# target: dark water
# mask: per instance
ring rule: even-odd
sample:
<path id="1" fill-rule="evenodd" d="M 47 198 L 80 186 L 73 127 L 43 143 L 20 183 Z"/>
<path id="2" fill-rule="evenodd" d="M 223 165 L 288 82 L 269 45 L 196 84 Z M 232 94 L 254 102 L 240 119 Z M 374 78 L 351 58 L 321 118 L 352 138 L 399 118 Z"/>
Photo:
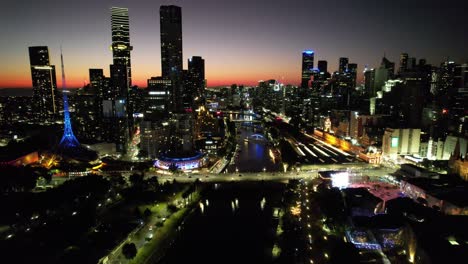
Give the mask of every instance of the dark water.
<path id="1" fill-rule="evenodd" d="M 204 204 L 208 199 L 209 205 L 204 207 L 204 213 L 199 208 L 186 220 L 183 228 L 173 247 L 169 251 L 161 263 L 271 263 L 271 251 L 276 238 L 275 234 L 278 220 L 273 218 L 274 207 L 279 207 L 284 186 L 280 183 L 233 183 L 219 184 L 208 192 Z M 261 201 L 265 197 L 264 209 L 261 209 Z M 238 207 L 233 211 L 232 207 L 236 205 L 236 198 Z"/>
<path id="2" fill-rule="evenodd" d="M 241 132 L 239 135 L 238 140 L 238 144 L 240 147 L 240 151 L 235 159 L 234 164 L 230 164 L 228 167 L 228 172 L 234 172 L 237 168 L 239 172 L 262 172 L 264 168 L 267 171 L 278 171 L 280 168 L 280 164 L 277 159 L 276 162 L 270 154 L 271 147 L 267 146 L 267 142 L 250 140 L 249 142 L 245 142 L 244 139 L 249 137 L 254 134 L 258 134 L 263 136 L 262 132 L 257 131 L 250 127 L 241 127 L 237 129 Z"/>

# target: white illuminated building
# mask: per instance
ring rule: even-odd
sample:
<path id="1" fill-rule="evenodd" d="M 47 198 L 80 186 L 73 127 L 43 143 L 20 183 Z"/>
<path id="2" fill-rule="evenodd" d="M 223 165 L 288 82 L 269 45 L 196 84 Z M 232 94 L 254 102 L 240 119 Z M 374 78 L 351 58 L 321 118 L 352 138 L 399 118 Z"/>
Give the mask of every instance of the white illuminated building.
<path id="1" fill-rule="evenodd" d="M 349 185 L 349 173 L 345 171 L 346 172 L 338 172 L 331 174 L 332 186 L 335 187 L 340 188 L 338 189 L 347 188 Z"/>

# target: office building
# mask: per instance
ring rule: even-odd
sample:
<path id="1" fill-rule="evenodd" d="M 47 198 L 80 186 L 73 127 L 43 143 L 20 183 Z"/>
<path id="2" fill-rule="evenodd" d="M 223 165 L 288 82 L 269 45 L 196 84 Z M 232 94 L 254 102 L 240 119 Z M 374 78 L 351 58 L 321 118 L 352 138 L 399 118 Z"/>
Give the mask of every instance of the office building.
<path id="1" fill-rule="evenodd" d="M 349 63 L 347 69 L 347 71 L 350 83 L 350 87 L 349 88 L 353 89 L 356 87 L 357 71 L 357 64 L 355 63 Z"/>
<path id="2" fill-rule="evenodd" d="M 420 144 L 421 129 L 405 128 L 387 128 L 384 133 L 382 140 L 382 151 L 383 155 L 393 159 L 395 159 L 399 156 L 404 155 L 408 155 L 419 154 Z"/>
<path id="3" fill-rule="evenodd" d="M 349 59 L 345 57 L 341 57 L 340 59 L 339 57 L 339 70 L 338 68 L 339 73 L 343 73 L 346 72 L 348 66 L 349 60 Z"/>
<path id="4" fill-rule="evenodd" d="M 402 53 L 400 56 L 400 64 L 399 68 L 398 73 L 401 73 L 400 74 L 405 72 L 408 68 L 408 53 Z"/>
<path id="5" fill-rule="evenodd" d="M 156 119 L 162 115 L 168 115 L 168 109 L 171 104 L 171 96 L 172 84 L 171 80 L 160 77 L 153 77 L 147 80 L 147 95 L 145 99 L 145 120 L 153 120 L 153 116 L 156 115 Z"/>
<path id="6" fill-rule="evenodd" d="M 320 73 L 324 73 L 324 74 L 328 72 L 327 63 L 327 61 L 323 60 L 319 60 L 317 66 L 318 69 Z"/>
<path id="7" fill-rule="evenodd" d="M 386 57 L 383 57 L 379 68 L 375 69 L 374 80 L 374 85 L 373 85 L 376 92 L 382 91 L 386 81 L 393 78 L 394 72 L 394 63 L 389 61 Z"/>
<path id="8" fill-rule="evenodd" d="M 191 93 L 192 93 L 194 97 L 200 97 L 200 98 L 204 96 L 205 82 L 205 62 L 203 58 L 199 56 L 194 56 L 188 60 L 188 72 L 190 83 L 193 87 L 191 87 Z"/>
<path id="9" fill-rule="evenodd" d="M 302 52 L 302 75 L 301 88 L 308 88 L 310 79 L 313 73 L 314 61 L 314 51 L 310 50 L 306 50 Z"/>

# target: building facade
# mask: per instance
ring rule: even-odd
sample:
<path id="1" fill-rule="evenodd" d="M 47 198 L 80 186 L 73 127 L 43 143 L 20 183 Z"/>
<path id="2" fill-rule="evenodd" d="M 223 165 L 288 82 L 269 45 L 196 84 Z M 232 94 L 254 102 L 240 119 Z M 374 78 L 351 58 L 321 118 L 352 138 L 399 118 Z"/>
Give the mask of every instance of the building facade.
<path id="1" fill-rule="evenodd" d="M 183 109 L 183 70 L 182 41 L 182 17 L 181 8 L 177 6 L 172 5 L 168 6 L 160 6 L 160 29 L 162 77 L 172 81 L 172 87 L 173 91 L 171 92 L 173 105 L 171 106 L 173 112 L 181 112 Z"/>
<path id="2" fill-rule="evenodd" d="M 33 99 L 34 111 L 38 120 L 41 121 L 51 120 L 55 118 L 59 111 L 60 96 L 58 95 L 55 66 L 50 64 L 49 51 L 47 46 L 36 46 L 32 47 L 29 47 L 29 52 L 31 72 L 33 92 Z"/>
<path id="3" fill-rule="evenodd" d="M 302 52 L 302 75 L 301 88 L 308 88 L 310 79 L 313 73 L 314 61 L 314 51 L 310 50 L 306 50 Z"/>
<path id="4" fill-rule="evenodd" d="M 382 141 L 382 152 L 383 156 L 394 159 L 401 155 L 419 155 L 420 145 L 420 141 L 421 129 L 405 128 L 387 128 L 384 133 Z"/>

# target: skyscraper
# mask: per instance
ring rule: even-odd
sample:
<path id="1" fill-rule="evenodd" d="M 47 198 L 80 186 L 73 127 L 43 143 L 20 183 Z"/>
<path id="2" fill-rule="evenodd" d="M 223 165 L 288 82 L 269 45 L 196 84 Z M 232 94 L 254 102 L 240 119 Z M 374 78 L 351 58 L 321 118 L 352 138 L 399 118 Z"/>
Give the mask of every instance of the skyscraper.
<path id="1" fill-rule="evenodd" d="M 128 9 L 129 8 L 113 7 L 111 9 L 111 17 L 112 39 L 112 44 L 111 48 L 113 53 L 113 65 L 123 65 L 127 67 L 126 72 L 126 77 L 127 87 L 131 87 L 131 67 L 130 52 L 133 48 L 130 44 L 129 22 Z"/>
<path id="2" fill-rule="evenodd" d="M 400 74 L 404 72 L 408 69 L 408 53 L 402 53 L 400 56 L 400 64 L 398 72 Z"/>
<path id="3" fill-rule="evenodd" d="M 202 97 L 204 93 L 205 83 L 205 62 L 203 58 L 199 56 L 194 56 L 188 60 L 188 72 L 191 84 L 193 85 L 193 92 L 195 96 Z"/>
<path id="4" fill-rule="evenodd" d="M 58 100 L 59 102 L 56 80 L 55 66 L 50 64 L 48 46 L 36 46 L 34 47 L 29 47 L 29 52 L 31 71 L 33 91 L 33 101 L 34 109 L 38 116 L 39 120 L 51 119 L 59 111 L 58 106 Z"/>
<path id="5" fill-rule="evenodd" d="M 350 88 L 354 89 L 356 87 L 357 71 L 357 64 L 355 63 L 349 63 L 347 68 L 350 80 L 351 85 Z"/>
<path id="6" fill-rule="evenodd" d="M 369 69 L 366 67 L 364 71 L 364 86 L 367 97 L 372 98 L 370 97 L 375 97 L 377 92 L 374 88 L 376 87 L 374 86 L 375 80 L 375 70 L 373 69 Z"/>
<path id="7" fill-rule="evenodd" d="M 129 106 L 129 90 L 132 83 L 131 76 L 131 65 L 130 52 L 133 48 L 130 44 L 129 21 L 128 8 L 112 7 L 111 12 L 112 41 L 113 63 L 110 67 L 110 85 L 111 83 L 110 93 L 106 95 L 108 100 L 103 101 L 103 106 L 104 116 L 110 123 L 109 127 L 113 132 L 114 141 L 117 145 L 117 150 L 122 153 L 126 154 L 130 135 L 133 126 L 132 111 Z"/>
<path id="8" fill-rule="evenodd" d="M 340 57 L 339 60 L 339 73 L 342 73 L 346 71 L 347 70 L 348 62 L 349 64 L 349 59 L 345 57 Z"/>
<path id="9" fill-rule="evenodd" d="M 182 72 L 182 26 L 181 7 L 171 5 L 169 6 L 160 6 L 160 24 L 161 46 L 162 77 L 168 77 L 176 74 L 179 79 Z"/>
<path id="10" fill-rule="evenodd" d="M 317 67 L 320 73 L 327 73 L 328 69 L 327 68 L 327 61 L 323 60 L 319 60 L 318 63 Z"/>
<path id="11" fill-rule="evenodd" d="M 161 54 L 162 76 L 163 78 L 171 80 L 173 83 L 173 89 L 172 93 L 173 99 L 173 111 L 182 111 L 182 75 L 183 71 L 182 42 L 182 26 L 181 7 L 171 5 L 169 6 L 160 6 L 160 26 Z"/>
<path id="12" fill-rule="evenodd" d="M 313 73 L 314 61 L 314 51 L 312 50 L 306 50 L 302 52 L 302 76 L 301 87 L 304 88 L 308 88 L 309 86 L 308 84 L 311 77 Z"/>

